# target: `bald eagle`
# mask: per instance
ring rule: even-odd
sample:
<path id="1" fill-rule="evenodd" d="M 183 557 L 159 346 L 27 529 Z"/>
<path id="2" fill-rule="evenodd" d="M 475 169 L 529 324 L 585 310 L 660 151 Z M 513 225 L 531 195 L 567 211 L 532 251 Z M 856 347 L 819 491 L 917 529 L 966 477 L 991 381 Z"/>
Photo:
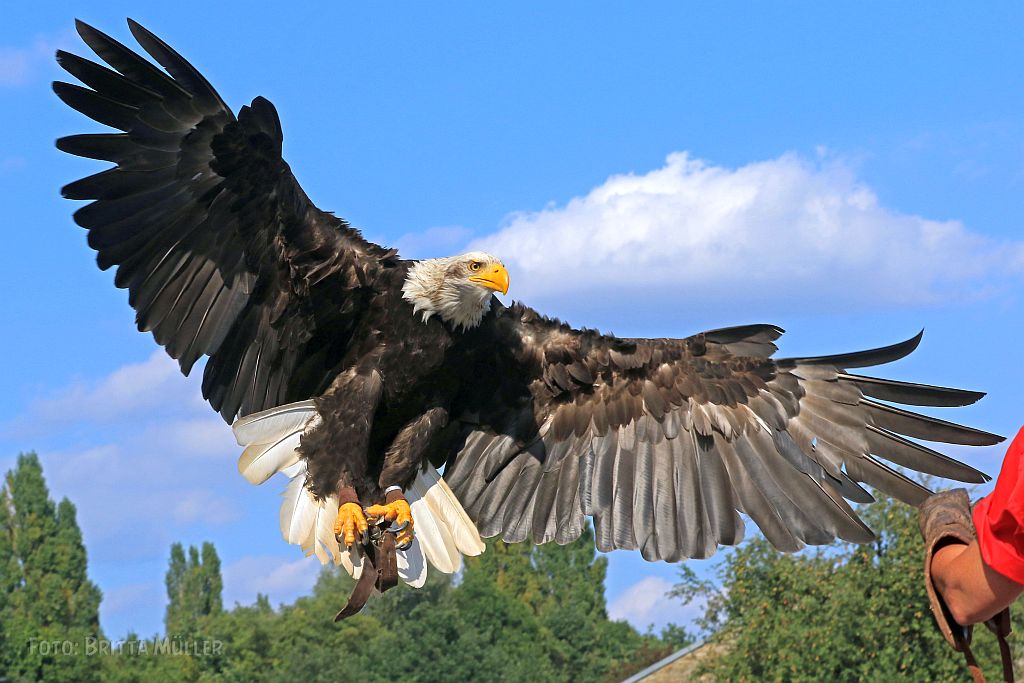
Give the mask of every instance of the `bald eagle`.
<path id="1" fill-rule="evenodd" d="M 280 518 L 284 538 L 358 576 L 365 559 L 363 537 L 374 521 L 394 524 L 398 571 L 411 586 L 423 585 L 428 563 L 444 573 L 458 570 L 462 556 L 483 552 L 481 537 L 501 536 L 506 542 L 572 543 L 591 518 L 598 550 L 638 549 L 647 561 L 704 558 L 742 538 L 747 515 L 773 545 L 786 552 L 839 539 L 868 543 L 873 535 L 849 504 L 873 500 L 861 482 L 913 505 L 930 492 L 890 465 L 966 482 L 983 482 L 985 475 L 916 441 L 988 446 L 1002 440 L 996 435 L 908 411 L 895 404 L 965 407 L 982 393 L 868 377 L 850 371 L 900 359 L 916 349 L 922 335 L 885 348 L 831 356 L 773 359 L 781 329 L 765 323 L 718 329 L 679 339 L 627 339 L 569 326 L 520 304 L 505 306 L 494 296 L 509 289 L 509 275 L 499 256 L 479 252 L 413 262 L 367 240 L 347 222 L 313 206 L 282 157 L 282 128 L 273 104 L 259 96 L 235 115 L 201 74 L 158 37 L 129 19 L 130 33 L 163 70 L 110 37 L 79 21 L 78 34 L 109 68 L 60 50 L 58 63 L 87 87 L 57 81 L 54 91 L 68 106 L 117 131 L 74 135 L 56 141 L 64 152 L 116 165 L 63 187 L 65 198 L 92 201 L 75 212 L 102 269 L 116 267 L 115 286 L 127 289 L 140 331 L 149 331 L 187 375 L 204 355 L 202 394 L 229 424 L 243 449 L 238 468 L 250 482 L 261 483 L 280 471 L 290 477 Z"/>

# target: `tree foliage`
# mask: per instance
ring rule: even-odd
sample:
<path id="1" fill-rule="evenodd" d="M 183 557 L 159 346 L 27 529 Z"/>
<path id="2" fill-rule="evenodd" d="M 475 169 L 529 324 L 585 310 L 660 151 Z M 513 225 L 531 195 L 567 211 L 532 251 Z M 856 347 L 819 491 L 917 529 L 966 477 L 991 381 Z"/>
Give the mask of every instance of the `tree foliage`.
<path id="1" fill-rule="evenodd" d="M 187 561 L 182 545 L 177 543 L 172 545 L 169 566 L 165 579 L 168 601 L 165 616 L 165 627 L 168 635 L 194 635 L 202 617 L 218 614 L 222 611 L 222 582 L 219 557 L 212 543 L 205 542 L 200 551 L 193 546 L 189 547 Z"/>
<path id="2" fill-rule="evenodd" d="M 65 498 L 57 506 L 51 501 L 37 455 L 30 453 L 19 456 L 16 467 L 7 474 L 0 492 L 0 666 L 9 679 L 17 681 L 98 681 L 98 673 L 82 655 L 86 640 L 100 636 L 98 611 L 101 593 L 86 575 L 86 553 L 73 504 Z"/>
<path id="3" fill-rule="evenodd" d="M 323 570 L 311 595 L 274 610 L 262 595 L 254 605 L 225 610 L 196 608 L 211 602 L 205 586 L 219 586 L 219 577 L 204 571 L 215 566 L 205 551 L 200 558 L 173 545 L 167 577 L 169 601 L 166 619 L 168 632 L 219 644 L 215 652 L 175 657 L 147 656 L 161 643 L 149 640 L 147 655 L 117 654 L 107 657 L 105 680 L 123 683 L 150 681 L 334 681 L 339 680 L 432 682 L 468 680 L 522 682 L 617 681 L 673 649 L 653 636 L 642 636 L 627 624 L 608 620 L 603 589 L 607 560 L 597 556 L 589 529 L 579 541 L 566 547 L 513 545 L 491 540 L 483 556 L 469 559 L 458 578 L 432 572 L 425 587 L 417 590 L 401 586 L 370 602 L 363 612 L 341 623 L 333 623 L 334 614 L 346 601 L 354 582 L 342 570 Z M 125 649 L 138 652 L 139 643 Z"/>
<path id="4" fill-rule="evenodd" d="M 81 642 L 101 635 L 98 622 L 99 589 L 86 578 L 86 554 L 71 502 L 54 504 L 49 496 L 37 457 L 22 455 L 0 489 L 0 667 L 9 680 L 144 682 L 211 681 L 243 682 L 360 680 L 425 682 L 458 680 L 543 681 L 619 681 L 693 640 L 685 630 L 674 626 L 657 638 L 608 619 L 603 589 L 607 560 L 595 553 L 591 529 L 568 547 L 513 545 L 491 540 L 482 556 L 468 559 L 460 576 L 432 573 L 424 589 L 396 588 L 350 619 L 335 625 L 333 618 L 354 584 L 342 570 L 324 569 L 310 595 L 274 609 L 263 595 L 252 605 L 223 609 L 220 561 L 213 546 L 171 548 L 167 574 L 166 636 L 145 640 L 130 634 L 119 650 L 94 656 L 30 648 L 33 642 Z M 685 599 L 704 598 L 707 606 L 700 626 L 721 646 L 702 668 L 719 680 L 836 681 L 965 680 L 963 660 L 945 644 L 931 621 L 921 575 L 921 545 L 914 509 L 883 497 L 860 512 L 878 536 L 875 543 L 784 555 L 757 537 L 725 555 L 717 585 L 701 580 L 684 565 L 675 594 Z M 998 673 L 995 640 L 980 628 L 974 649 L 986 669 Z"/>
<path id="5" fill-rule="evenodd" d="M 87 579 L 85 550 L 72 503 L 65 499 L 56 505 L 50 499 L 37 457 L 23 455 L 0 489 L 0 672 L 12 681 L 108 681 L 114 683 L 201 681 L 245 682 L 358 680 L 367 682 L 400 680 L 415 683 L 466 680 L 498 680 L 512 683 L 617 681 L 668 653 L 689 637 L 677 628 L 670 642 L 637 632 L 626 623 L 608 620 L 604 592 L 607 559 L 597 556 L 590 528 L 578 541 L 565 547 L 516 545 L 491 540 L 484 555 L 469 559 L 458 577 L 432 572 L 425 588 L 416 590 L 401 586 L 369 603 L 363 612 L 341 623 L 333 623 L 334 614 L 346 601 L 354 582 L 341 569 L 323 570 L 311 594 L 274 610 L 264 595 L 252 605 L 223 609 L 220 560 L 212 543 L 198 548 L 172 544 L 166 577 L 165 635 L 143 640 L 134 634 L 89 652 L 87 642 L 104 643 L 98 622 L 99 590 Z M 30 648 L 31 642 L 56 644 L 56 649 Z"/>
<path id="6" fill-rule="evenodd" d="M 686 571 L 674 594 L 689 600 L 701 594 L 708 600 L 702 626 L 726 647 L 705 668 L 719 680 L 740 681 L 784 680 L 789 681 L 888 681 L 892 680 L 957 681 L 968 678 L 963 658 L 946 644 L 933 623 L 923 583 L 922 543 L 917 526 L 917 509 L 885 497 L 861 511 L 865 521 L 877 534 L 877 542 L 787 555 L 775 551 L 762 537 L 752 539 L 730 553 L 720 569 L 717 588 Z M 976 632 L 974 649 L 984 667 L 995 675 L 1000 671 L 994 638 L 983 628 Z"/>

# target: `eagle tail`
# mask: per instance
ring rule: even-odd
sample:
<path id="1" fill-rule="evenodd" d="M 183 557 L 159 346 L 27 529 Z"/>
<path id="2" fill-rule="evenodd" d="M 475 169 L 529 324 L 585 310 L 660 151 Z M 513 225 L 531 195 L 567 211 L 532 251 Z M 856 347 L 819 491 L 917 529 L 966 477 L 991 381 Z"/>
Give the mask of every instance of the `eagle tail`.
<path id="1" fill-rule="evenodd" d="M 294 465 L 299 461 L 299 445 L 302 434 L 318 425 L 320 420 L 312 400 L 277 407 L 249 415 L 236 421 L 232 426 L 237 442 L 246 447 L 238 461 L 239 472 L 252 484 L 261 484 L 276 473 Z"/>
<path id="2" fill-rule="evenodd" d="M 419 474 L 406 492 L 410 499 L 410 505 L 414 511 L 418 508 L 423 509 L 427 516 L 432 517 L 450 535 L 455 548 L 461 555 L 476 556 L 484 552 L 485 547 L 478 530 L 450 488 L 434 467 L 427 465 Z M 420 501 L 418 505 L 413 502 L 413 497 Z"/>
<path id="3" fill-rule="evenodd" d="M 350 549 L 341 547 L 333 531 L 338 511 L 338 498 L 332 495 L 318 502 L 306 487 L 306 463 L 299 458 L 298 447 L 303 434 L 319 425 L 320 418 L 311 400 L 277 407 L 241 418 L 231 425 L 238 444 L 245 447 L 238 463 L 239 472 L 252 484 L 261 484 L 280 471 L 291 480 L 283 493 L 280 519 L 282 536 L 287 542 L 298 545 L 307 556 L 315 554 L 323 565 L 330 562 L 343 567 L 354 578 L 359 579 L 363 566 L 362 551 L 357 547 Z M 443 573 L 454 573 L 460 568 L 462 555 L 476 556 L 483 552 L 484 546 L 478 531 L 450 489 L 434 468 L 427 465 L 406 491 L 413 516 L 416 534 L 409 548 L 397 551 L 398 576 L 412 587 L 418 588 L 425 584 L 428 562 Z"/>
<path id="4" fill-rule="evenodd" d="M 272 443 L 284 435 L 316 426 L 309 423 L 317 416 L 315 403 L 311 400 L 283 405 L 248 415 L 237 420 L 231 426 L 239 445 L 244 446 Z"/>
<path id="5" fill-rule="evenodd" d="M 411 509 L 416 535 L 430 564 L 443 573 L 456 573 L 461 567 L 463 555 L 474 556 L 481 554 L 485 547 L 476 528 L 450 489 L 434 468 L 428 464 L 405 491 Z"/>

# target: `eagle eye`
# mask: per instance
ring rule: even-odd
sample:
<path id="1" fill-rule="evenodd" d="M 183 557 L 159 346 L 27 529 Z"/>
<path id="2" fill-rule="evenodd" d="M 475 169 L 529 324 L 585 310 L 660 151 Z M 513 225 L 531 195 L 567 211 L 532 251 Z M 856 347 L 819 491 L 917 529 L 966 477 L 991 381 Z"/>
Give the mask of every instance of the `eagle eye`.
<path id="1" fill-rule="evenodd" d="M 469 266 L 470 270 L 474 272 L 479 271 L 482 267 L 482 262 L 478 261 L 472 261 Z"/>

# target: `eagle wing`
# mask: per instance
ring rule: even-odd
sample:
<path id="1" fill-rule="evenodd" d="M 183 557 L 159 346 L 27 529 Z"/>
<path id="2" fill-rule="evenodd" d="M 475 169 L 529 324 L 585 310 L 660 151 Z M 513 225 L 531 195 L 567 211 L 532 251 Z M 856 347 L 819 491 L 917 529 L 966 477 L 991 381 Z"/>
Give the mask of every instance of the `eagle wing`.
<path id="1" fill-rule="evenodd" d="M 743 536 L 742 512 L 749 516 L 776 547 L 788 551 L 836 539 L 867 543 L 874 537 L 847 502 L 871 502 L 863 482 L 910 504 L 919 504 L 930 492 L 883 461 L 916 471 L 968 482 L 986 481 L 984 474 L 910 439 L 988 446 L 1002 437 L 908 411 L 894 405 L 965 406 L 982 398 L 982 393 L 872 378 L 847 371 L 894 361 L 914 351 L 922 336 L 881 349 L 826 357 L 771 359 L 782 329 L 766 324 L 714 330 L 683 339 L 624 339 L 569 327 L 517 304 L 486 318 L 475 351 L 481 355 L 474 383 L 456 411 L 462 423 L 444 477 L 485 536 L 501 535 L 507 542 L 568 543 L 579 537 L 587 515 L 593 518 L 598 549 L 640 549 L 645 559 L 670 561 L 711 556 L 719 544 L 736 544 Z"/>
<path id="2" fill-rule="evenodd" d="M 61 66 L 88 87 L 56 82 L 53 89 L 64 102 L 84 115 L 121 132 L 75 135 L 58 139 L 57 148 L 75 155 L 112 162 L 117 166 L 67 185 L 62 192 L 66 198 L 96 200 L 75 212 L 74 220 L 88 231 L 88 244 L 97 251 L 100 269 L 116 266 L 115 285 L 128 289 L 140 331 L 150 331 L 187 374 L 202 355 L 209 356 L 202 383 L 203 394 L 226 420 L 320 393 L 336 374 L 364 300 L 381 269 L 394 265 L 395 253 L 367 241 L 346 222 L 314 207 L 281 157 L 283 137 L 276 109 L 260 96 L 235 116 L 204 77 L 164 42 L 130 19 L 131 34 L 166 72 L 98 30 L 77 21 L 80 37 L 110 68 L 62 51 L 56 55 Z"/>

